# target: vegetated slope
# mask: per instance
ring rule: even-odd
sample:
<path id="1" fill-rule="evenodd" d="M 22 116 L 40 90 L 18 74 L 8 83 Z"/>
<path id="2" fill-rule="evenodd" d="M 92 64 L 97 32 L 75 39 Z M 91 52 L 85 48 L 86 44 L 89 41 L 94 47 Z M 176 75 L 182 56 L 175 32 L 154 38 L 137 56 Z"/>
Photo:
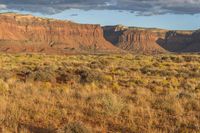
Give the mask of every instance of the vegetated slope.
<path id="1" fill-rule="evenodd" d="M 106 50 L 116 50 L 116 48 L 109 42 L 104 39 L 103 35 L 103 31 L 100 25 L 80 24 L 75 23 L 68 21 L 60 21 L 58 20 L 41 18 L 30 15 L 23 15 L 12 13 L 6 13 L 4 14 L 0 14 L 0 51 L 11 52 L 43 52 L 50 53 L 54 52 L 59 53 L 63 53 L 71 51 L 83 51 Z"/>
<path id="2" fill-rule="evenodd" d="M 151 28 L 139 28 L 127 27 L 119 25 L 115 26 L 109 26 L 103 27 L 104 31 L 104 37 L 109 41 L 119 47 L 125 50 L 141 52 L 146 53 L 157 53 L 169 51 L 170 52 L 200 52 L 200 33 L 197 31 L 173 31 L 161 29 Z"/>

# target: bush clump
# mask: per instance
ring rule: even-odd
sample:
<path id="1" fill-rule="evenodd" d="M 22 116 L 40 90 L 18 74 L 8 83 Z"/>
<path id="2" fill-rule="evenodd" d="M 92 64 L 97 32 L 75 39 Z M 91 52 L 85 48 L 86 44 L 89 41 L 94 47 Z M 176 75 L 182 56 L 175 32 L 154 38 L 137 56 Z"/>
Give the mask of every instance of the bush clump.
<path id="1" fill-rule="evenodd" d="M 37 67 L 32 70 L 28 68 L 23 69 L 17 74 L 21 80 L 25 82 L 30 81 L 35 81 L 39 82 L 37 81 L 44 82 L 56 82 L 55 73 L 51 68 L 47 67 L 43 68 L 41 67 Z"/>
<path id="2" fill-rule="evenodd" d="M 80 83 L 85 84 L 86 83 L 99 82 L 100 80 L 100 83 L 103 79 L 103 77 L 102 73 L 88 69 L 89 68 L 80 68 L 82 69 L 78 69 L 74 72 L 78 75 L 79 75 L 80 79 L 79 78 Z"/>
<path id="3" fill-rule="evenodd" d="M 5 70 L 0 70 L 0 79 L 5 80 L 5 81 L 11 78 L 12 78 L 13 74 L 12 72 Z"/>
<path id="4" fill-rule="evenodd" d="M 95 95 L 93 95 L 89 97 L 88 98 L 88 103 L 93 107 L 93 111 L 95 111 L 97 113 L 108 115 L 115 115 L 119 114 L 124 106 L 124 104 L 121 98 L 109 91 L 110 92 L 102 92 Z"/>
<path id="5" fill-rule="evenodd" d="M 0 79 L 0 94 L 2 94 L 6 93 L 9 89 L 9 85 L 7 83 Z"/>
<path id="6" fill-rule="evenodd" d="M 76 122 L 72 123 L 70 123 L 66 125 L 62 128 L 58 129 L 56 133 L 90 133 L 92 132 L 83 125 L 83 124 Z"/>
<path id="7" fill-rule="evenodd" d="M 56 82 L 56 78 L 54 77 L 56 77 L 54 72 L 51 68 L 47 67 L 48 68 L 37 68 L 39 69 L 36 68 L 30 77 L 35 81 L 48 82 Z"/>
<path id="8" fill-rule="evenodd" d="M 79 77 L 76 75 L 75 75 L 73 70 L 69 69 L 60 68 L 55 72 L 57 73 L 56 82 L 59 83 L 69 83 L 70 81 L 74 81 L 78 79 Z"/>

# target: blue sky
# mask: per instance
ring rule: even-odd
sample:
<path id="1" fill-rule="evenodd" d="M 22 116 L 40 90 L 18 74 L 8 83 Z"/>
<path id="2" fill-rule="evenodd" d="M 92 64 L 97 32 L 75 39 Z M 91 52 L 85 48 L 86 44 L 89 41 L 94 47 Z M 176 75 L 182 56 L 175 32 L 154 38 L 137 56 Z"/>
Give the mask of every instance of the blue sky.
<path id="1" fill-rule="evenodd" d="M 135 13 L 132 13 L 128 11 L 107 10 L 91 10 L 85 11 L 87 10 L 74 9 L 70 9 L 59 13 L 48 15 L 50 14 L 46 14 L 31 12 L 25 11 L 7 10 L 1 11 L 3 12 L 12 11 L 20 13 L 28 14 L 32 14 L 38 16 L 50 18 L 60 19 L 65 20 L 69 20 L 80 23 L 93 24 L 109 25 L 113 25 L 122 24 L 126 26 L 149 27 L 153 27 L 166 29 L 177 30 L 195 30 L 200 28 L 200 14 L 196 14 L 192 15 L 188 14 L 166 14 L 147 16 L 139 16 Z"/>
<path id="2" fill-rule="evenodd" d="M 21 13 L 26 13 L 44 17 L 60 19 L 64 19 L 74 21 L 80 23 L 108 25 L 113 25 L 120 24 L 128 26 L 147 27 L 152 27 L 168 29 L 175 30 L 194 30 L 200 28 L 200 0 L 33 0 L 0 0 L 0 12 L 13 11 Z"/>
<path id="3" fill-rule="evenodd" d="M 199 29 L 200 27 L 200 14 L 191 15 L 187 14 L 164 14 L 160 15 L 144 16 L 138 16 L 137 14 L 126 11 L 107 10 L 92 10 L 86 11 L 75 9 L 70 9 L 72 10 L 67 10 L 57 14 L 52 15 L 48 15 L 47 17 L 51 17 L 59 19 L 66 19 L 82 23 L 91 23 L 105 25 L 111 25 L 122 24 L 128 26 L 150 27 L 164 28 L 167 29 L 177 29 L 188 30 Z"/>

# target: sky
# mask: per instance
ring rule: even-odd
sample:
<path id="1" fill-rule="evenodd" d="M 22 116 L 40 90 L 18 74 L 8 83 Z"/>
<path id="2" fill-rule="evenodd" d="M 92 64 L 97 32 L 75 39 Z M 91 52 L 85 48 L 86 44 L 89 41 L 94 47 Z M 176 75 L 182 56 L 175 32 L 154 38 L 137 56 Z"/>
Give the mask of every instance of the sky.
<path id="1" fill-rule="evenodd" d="M 0 12 L 14 11 L 14 12 L 30 14 L 43 17 L 61 19 L 65 20 L 69 20 L 80 23 L 98 24 L 105 25 L 114 25 L 121 24 L 126 26 L 149 27 L 168 29 L 175 30 L 191 30 L 200 29 L 200 0 L 0 0 Z"/>

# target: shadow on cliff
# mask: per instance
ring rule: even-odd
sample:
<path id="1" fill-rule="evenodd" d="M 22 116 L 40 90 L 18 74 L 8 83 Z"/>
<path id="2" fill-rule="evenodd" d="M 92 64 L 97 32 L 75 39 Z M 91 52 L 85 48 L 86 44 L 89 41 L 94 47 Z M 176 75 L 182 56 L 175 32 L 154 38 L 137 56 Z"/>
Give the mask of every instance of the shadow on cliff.
<path id="1" fill-rule="evenodd" d="M 192 47 L 193 43 L 193 36 L 192 34 L 188 34 L 178 33 L 175 31 L 171 31 L 167 32 L 164 38 L 158 38 L 155 42 L 167 51 L 172 52 L 196 52 L 195 49 L 196 48 L 192 48 L 193 46 Z M 191 48 L 187 48 L 190 47 L 191 47 Z"/>

